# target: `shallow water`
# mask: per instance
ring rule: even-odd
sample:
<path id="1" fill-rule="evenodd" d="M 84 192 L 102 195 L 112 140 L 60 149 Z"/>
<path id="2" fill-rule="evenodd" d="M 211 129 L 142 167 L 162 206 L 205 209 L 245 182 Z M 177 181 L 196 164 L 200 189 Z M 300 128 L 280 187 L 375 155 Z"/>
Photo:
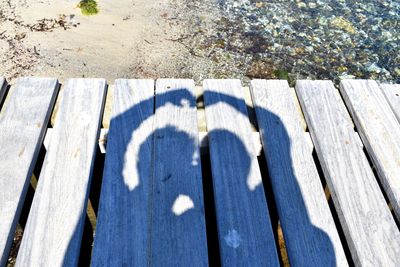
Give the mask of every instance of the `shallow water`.
<path id="1" fill-rule="evenodd" d="M 217 20 L 211 35 L 204 34 L 199 46 L 220 50 L 213 55 L 224 54 L 216 57 L 218 62 L 223 58 L 236 58 L 237 64 L 245 66 L 246 70 L 245 76 L 249 77 L 274 78 L 306 78 L 333 79 L 337 81 L 342 78 L 370 78 L 391 81 L 400 82 L 400 56 L 398 52 L 400 35 L 400 2 L 388 0 L 358 1 L 349 0 L 281 1 L 219 0 L 219 6 L 222 11 L 223 16 Z M 209 34 L 211 29 L 201 30 Z"/>

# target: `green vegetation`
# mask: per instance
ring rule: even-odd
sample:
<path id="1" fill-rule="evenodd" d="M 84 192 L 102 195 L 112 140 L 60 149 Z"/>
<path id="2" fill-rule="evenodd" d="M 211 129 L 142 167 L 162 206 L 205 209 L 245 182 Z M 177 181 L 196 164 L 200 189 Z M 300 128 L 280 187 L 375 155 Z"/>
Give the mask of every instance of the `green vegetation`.
<path id="1" fill-rule="evenodd" d="M 80 8 L 83 15 L 94 15 L 98 13 L 99 11 L 97 4 L 98 3 L 94 0 L 81 0 L 78 5 L 79 9 Z"/>
<path id="2" fill-rule="evenodd" d="M 287 70 L 281 69 L 277 69 L 279 70 L 275 70 L 274 73 L 275 78 L 283 80 L 287 80 L 289 85 L 289 86 L 294 87 L 295 85 L 295 79 L 292 74 L 291 76 L 290 74 Z"/>
<path id="3" fill-rule="evenodd" d="M 280 69 L 277 70 L 276 71 L 275 69 L 274 74 L 278 79 L 289 80 L 289 75 L 288 71 Z"/>

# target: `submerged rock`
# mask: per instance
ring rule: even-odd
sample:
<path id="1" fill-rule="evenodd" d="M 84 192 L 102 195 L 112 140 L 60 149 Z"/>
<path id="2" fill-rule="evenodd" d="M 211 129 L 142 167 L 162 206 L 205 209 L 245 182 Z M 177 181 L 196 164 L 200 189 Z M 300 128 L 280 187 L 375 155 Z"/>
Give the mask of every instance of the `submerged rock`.
<path id="1" fill-rule="evenodd" d="M 367 67 L 367 71 L 369 72 L 378 73 L 387 73 L 388 71 L 386 69 L 379 67 L 377 63 L 373 63 Z"/>
<path id="2" fill-rule="evenodd" d="M 336 28 L 342 29 L 351 34 L 355 34 L 356 33 L 356 29 L 352 24 L 351 22 L 342 17 L 336 17 L 331 20 L 331 25 Z"/>

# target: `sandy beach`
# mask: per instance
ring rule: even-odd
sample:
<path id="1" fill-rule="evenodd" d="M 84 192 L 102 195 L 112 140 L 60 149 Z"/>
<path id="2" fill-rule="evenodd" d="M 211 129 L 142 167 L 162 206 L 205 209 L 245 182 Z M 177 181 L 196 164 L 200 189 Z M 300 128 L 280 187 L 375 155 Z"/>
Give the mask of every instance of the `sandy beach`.
<path id="1" fill-rule="evenodd" d="M 128 77 L 154 78 L 159 77 L 182 77 L 187 76 L 183 70 L 187 64 L 190 53 L 186 48 L 177 42 L 190 25 L 181 25 L 177 17 L 186 5 L 180 1 L 159 0 L 155 1 L 137 0 L 125 0 L 119 1 L 103 0 L 98 3 L 99 13 L 92 16 L 86 16 L 82 14 L 77 1 L 63 0 L 41 1 L 19 0 L 17 1 L 1 1 L 0 6 L 0 73 L 7 77 L 11 82 L 14 78 L 25 75 L 34 76 L 54 76 L 62 80 L 69 77 L 103 77 L 109 80 Z"/>

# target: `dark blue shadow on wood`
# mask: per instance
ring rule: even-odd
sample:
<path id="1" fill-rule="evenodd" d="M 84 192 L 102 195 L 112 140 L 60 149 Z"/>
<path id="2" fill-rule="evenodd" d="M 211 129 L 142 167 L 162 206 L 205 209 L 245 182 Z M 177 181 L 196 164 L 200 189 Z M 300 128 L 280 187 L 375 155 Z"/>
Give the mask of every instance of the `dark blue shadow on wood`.
<path id="1" fill-rule="evenodd" d="M 154 112 L 147 113 L 142 110 L 154 110 L 154 98 L 150 98 L 134 106 L 111 120 L 105 165 L 105 174 L 100 199 L 97 232 L 102 231 L 101 235 L 96 236 L 94 244 L 94 251 L 97 245 L 104 250 L 120 251 L 120 254 L 106 262 L 94 264 L 94 266 L 123 266 L 132 262 L 125 262 L 121 255 L 134 258 L 134 263 L 138 266 L 152 265 L 152 257 L 158 257 L 152 253 L 152 234 L 162 235 L 152 229 L 152 222 L 158 219 L 151 210 L 160 203 L 152 203 L 154 183 L 165 182 L 169 179 L 166 172 L 165 181 L 153 181 L 150 174 L 153 168 L 151 155 L 154 153 L 153 142 L 158 137 L 184 140 L 193 150 L 197 149 L 195 141 L 185 133 L 169 126 L 153 132 L 140 147 L 139 160 L 137 167 L 139 174 L 139 186 L 132 191 L 125 185 L 123 175 L 124 157 L 133 133 L 139 128 L 143 121 L 152 117 Z M 293 266 L 313 266 L 313 258 L 322 258 L 326 266 L 336 266 L 336 261 L 333 246 L 327 234 L 310 223 L 304 202 L 301 198 L 294 208 L 302 214 L 300 221 L 281 221 L 287 231 L 291 231 L 292 236 L 285 236 L 286 247 L 291 248 L 291 239 L 296 239 L 296 234 L 302 234 L 296 231 L 296 226 L 300 224 L 310 229 L 311 236 L 308 240 L 319 240 L 318 250 L 308 251 L 307 255 L 298 255 L 303 248 L 289 249 L 289 258 Z M 158 107 L 170 104 L 180 107 L 185 103 L 193 103 L 194 96 L 187 89 L 183 88 L 156 95 Z M 291 163 L 290 152 L 290 141 L 286 130 L 279 117 L 267 110 L 258 110 L 276 121 L 276 128 L 273 129 L 275 142 L 282 144 L 278 153 L 282 153 L 286 156 L 285 161 Z M 218 232 L 218 222 L 207 221 L 209 264 L 214 266 L 223 263 L 218 252 L 211 251 L 209 247 L 217 248 L 216 242 L 215 232 L 212 228 L 216 226 Z M 233 145 L 243 156 L 243 161 L 247 166 L 247 171 L 239 174 L 242 178 L 237 186 L 247 186 L 246 181 L 250 164 L 249 155 L 240 138 L 233 133 L 225 132 L 232 139 Z M 238 101 L 242 101 L 231 96 L 207 92 L 208 106 L 220 103 L 225 103 L 235 108 Z M 134 211 L 127 217 L 113 217 L 112 215 L 120 213 L 116 209 L 124 203 L 138 203 L 130 208 Z M 77 229 L 76 234 L 72 239 L 66 255 L 78 255 L 79 246 L 75 245 L 81 237 L 81 230 Z M 280 170 L 274 166 L 268 165 L 269 172 L 278 177 L 283 176 L 295 178 L 293 169 Z M 179 160 L 182 168 L 189 168 L 193 166 L 192 157 L 185 155 L 185 157 L 173 157 L 168 160 Z M 120 189 L 106 191 L 104 185 L 107 179 L 113 179 L 112 186 Z M 281 209 L 280 204 L 285 199 L 275 199 L 279 215 L 289 212 Z M 114 195 L 107 197 L 103 194 L 112 194 L 118 191 L 129 199 L 120 199 L 120 195 Z M 207 266 L 207 258 L 202 262 L 192 262 L 191 265 L 200 266 Z M 289 194 L 301 194 L 299 187 L 295 186 Z M 130 236 L 131 242 L 122 244 L 120 238 Z M 181 255 L 168 255 L 178 263 Z M 206 207 L 205 213 L 214 212 L 214 207 Z M 113 142 L 112 135 L 119 135 L 119 142 Z M 165 207 L 170 207 L 164 212 L 171 212 L 171 203 L 166 203 Z M 244 108 L 237 111 L 247 116 L 247 110 Z M 128 229 L 124 228 L 127 224 L 131 225 L 134 220 L 134 228 Z M 222 132 L 209 132 L 209 136 L 217 135 Z M 213 219 L 219 216 L 212 215 L 205 217 Z M 271 181 L 272 187 L 276 189 L 275 181 Z M 208 196 L 213 194 L 208 191 L 204 194 Z M 114 168 L 107 171 L 108 165 Z M 303 262 L 297 262 L 296 259 L 303 259 Z M 212 186 L 208 181 L 202 183 Z M 111 157 L 112 153 L 120 158 Z M 167 242 L 162 246 L 171 246 Z M 110 225 L 116 225 L 111 230 Z M 110 210 L 113 214 L 107 214 Z M 188 211 L 187 216 L 192 211 Z"/>

